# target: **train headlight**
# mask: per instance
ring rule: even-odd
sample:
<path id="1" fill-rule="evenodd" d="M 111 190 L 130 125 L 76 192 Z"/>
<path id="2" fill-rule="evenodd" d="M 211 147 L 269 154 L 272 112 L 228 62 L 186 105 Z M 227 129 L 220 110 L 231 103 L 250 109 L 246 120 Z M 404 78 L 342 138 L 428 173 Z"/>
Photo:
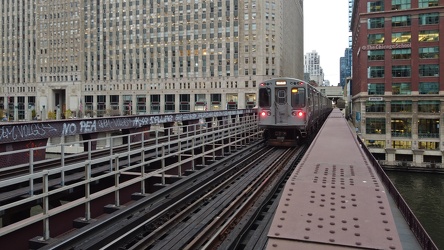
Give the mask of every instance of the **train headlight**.
<path id="1" fill-rule="evenodd" d="M 271 112 L 269 111 L 264 110 L 260 113 L 262 117 L 271 116 Z"/>

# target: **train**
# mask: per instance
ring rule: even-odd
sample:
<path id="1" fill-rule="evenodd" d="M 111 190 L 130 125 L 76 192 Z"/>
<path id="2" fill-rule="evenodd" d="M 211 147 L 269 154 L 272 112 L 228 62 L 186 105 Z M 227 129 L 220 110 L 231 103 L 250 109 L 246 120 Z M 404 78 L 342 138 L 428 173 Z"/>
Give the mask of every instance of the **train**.
<path id="1" fill-rule="evenodd" d="M 318 131 L 332 110 L 332 102 L 312 85 L 300 79 L 283 77 L 285 78 L 276 78 L 264 81 L 259 84 L 258 99 L 258 125 L 259 129 L 263 130 L 263 136 L 268 146 L 296 146 L 302 144 L 315 135 Z"/>

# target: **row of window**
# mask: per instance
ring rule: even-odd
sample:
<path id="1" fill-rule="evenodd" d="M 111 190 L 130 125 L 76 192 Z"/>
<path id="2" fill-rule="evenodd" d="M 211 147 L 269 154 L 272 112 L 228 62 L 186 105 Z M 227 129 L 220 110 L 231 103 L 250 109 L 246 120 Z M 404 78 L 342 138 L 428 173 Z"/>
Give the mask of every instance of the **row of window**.
<path id="1" fill-rule="evenodd" d="M 440 150 L 440 143 L 438 142 L 422 141 L 418 141 L 418 149 L 427 150 Z M 406 141 L 392 140 L 391 147 L 395 149 L 404 149 L 411 150 L 412 148 L 412 142 L 410 141 Z M 367 140 L 365 145 L 369 148 L 385 148 L 386 144 L 385 140 Z M 430 160 L 426 160 L 426 156 L 424 156 L 424 162 L 433 162 Z"/>
<path id="2" fill-rule="evenodd" d="M 419 89 L 418 87 L 419 94 L 439 94 L 439 83 L 437 82 L 420 82 L 419 85 Z M 411 91 L 412 91 L 410 82 L 404 82 L 402 83 L 392 83 L 392 95 L 411 95 Z M 368 86 L 368 95 L 384 95 L 385 91 L 385 83 L 369 83 Z"/>
<path id="3" fill-rule="evenodd" d="M 411 9 L 412 7 L 411 0 L 391 0 L 391 6 L 390 6 L 386 9 L 384 5 L 385 1 L 381 0 L 382 1 L 376 1 L 368 2 L 367 5 L 367 12 L 378 12 L 388 10 L 402 10 Z M 418 7 L 421 8 L 425 8 L 434 7 L 439 5 L 439 0 L 418 0 Z"/>
<path id="4" fill-rule="evenodd" d="M 418 126 L 417 131 L 412 131 L 412 122 L 413 122 L 411 118 L 392 118 L 390 121 L 390 125 L 386 125 L 386 118 L 378 118 L 366 117 L 366 134 L 386 134 L 386 129 L 389 129 L 391 136 L 396 137 L 403 137 L 412 138 L 412 132 L 416 132 L 419 138 L 440 138 L 440 133 L 439 131 L 440 127 L 440 119 L 417 119 Z M 386 127 L 389 126 L 389 128 Z"/>
<path id="5" fill-rule="evenodd" d="M 437 12 L 435 13 L 431 13 L 419 14 L 419 25 L 424 25 L 439 24 L 439 13 Z M 400 27 L 411 26 L 411 16 L 409 15 L 403 15 L 401 16 L 393 16 L 391 20 L 391 26 L 394 27 Z M 378 17 L 376 18 L 369 18 L 367 24 L 368 22 L 368 29 L 383 28 L 385 27 L 385 18 L 383 17 Z"/>
<path id="6" fill-rule="evenodd" d="M 439 64 L 423 64 L 419 65 L 419 76 L 422 77 L 439 76 Z M 392 68 L 391 76 L 394 77 L 409 77 L 412 75 L 411 72 L 411 66 L 409 65 L 393 65 Z M 368 78 L 381 78 L 385 77 L 385 66 L 369 66 L 368 69 L 367 74 L 368 72 Z"/>
<path id="7" fill-rule="evenodd" d="M 418 49 L 418 57 L 421 59 L 435 59 L 439 58 L 439 47 L 421 47 L 419 48 Z M 402 49 L 395 49 L 391 50 L 391 59 L 397 60 L 398 59 L 404 60 L 407 59 L 411 59 L 411 56 L 412 52 L 411 48 L 406 48 Z M 385 55 L 386 51 L 384 50 L 369 50 L 367 53 L 367 57 L 369 61 L 384 60 L 385 60 Z"/>
<path id="8" fill-rule="evenodd" d="M 421 42 L 434 42 L 439 41 L 439 30 L 420 30 L 418 36 L 418 41 Z M 407 43 L 411 42 L 412 37 L 411 32 L 393 32 L 392 35 L 391 39 L 391 43 Z M 376 34 L 368 34 L 367 37 L 367 43 L 370 44 L 384 44 L 385 38 L 383 33 L 380 33 Z"/>
<path id="9" fill-rule="evenodd" d="M 429 100 L 427 101 L 418 101 L 417 106 L 418 113 L 427 113 L 440 114 L 440 101 L 434 100 Z M 396 100 L 390 102 L 390 112 L 394 113 L 405 112 L 412 112 L 413 108 L 413 104 L 412 101 L 394 101 Z M 386 102 L 382 101 L 368 101 L 366 104 L 366 112 L 374 113 L 373 112 L 379 113 L 383 113 L 388 112 Z"/>

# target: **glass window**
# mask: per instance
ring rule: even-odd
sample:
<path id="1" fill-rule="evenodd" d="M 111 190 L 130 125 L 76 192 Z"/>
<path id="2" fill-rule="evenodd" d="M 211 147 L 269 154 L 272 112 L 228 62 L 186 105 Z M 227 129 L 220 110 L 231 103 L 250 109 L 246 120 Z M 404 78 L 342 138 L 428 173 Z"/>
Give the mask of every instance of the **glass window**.
<path id="1" fill-rule="evenodd" d="M 407 43 L 411 41 L 411 33 L 409 32 L 394 32 L 396 33 L 392 33 L 392 43 Z"/>
<path id="2" fill-rule="evenodd" d="M 412 101 L 391 101 L 391 112 L 412 112 Z"/>
<path id="3" fill-rule="evenodd" d="M 436 100 L 430 100 L 426 101 L 418 101 L 418 112 L 425 113 L 439 113 L 440 111 L 440 101 Z"/>
<path id="4" fill-rule="evenodd" d="M 383 44 L 384 42 L 384 34 L 369 34 L 368 37 L 368 44 Z"/>
<path id="5" fill-rule="evenodd" d="M 410 59 L 411 57 L 411 50 L 410 48 L 408 49 L 396 49 L 392 50 L 392 59 Z"/>
<path id="6" fill-rule="evenodd" d="M 368 67 L 368 78 L 379 78 L 384 77 L 384 66 L 372 66 Z"/>
<path id="7" fill-rule="evenodd" d="M 403 141 L 393 140 L 392 143 L 392 147 L 396 149 L 411 149 L 411 141 Z"/>
<path id="8" fill-rule="evenodd" d="M 409 83 L 392 83 L 392 95 L 411 95 L 411 84 Z"/>
<path id="9" fill-rule="evenodd" d="M 439 0 L 419 0 L 419 7 L 422 8 L 426 8 L 436 6 L 438 6 Z"/>
<path id="10" fill-rule="evenodd" d="M 411 25 L 411 17 L 408 15 L 404 15 L 406 16 L 396 16 L 392 17 L 392 27 L 396 27 L 409 26 Z"/>
<path id="11" fill-rule="evenodd" d="M 384 11 L 384 1 L 376 1 L 374 2 L 368 2 L 367 5 L 367 12 L 375 12 Z"/>
<path id="12" fill-rule="evenodd" d="M 303 88 L 293 88 L 291 91 L 291 99 L 292 107 L 295 108 L 305 107 L 305 89 Z"/>
<path id="13" fill-rule="evenodd" d="M 384 95 L 385 88 L 384 83 L 369 83 L 368 86 L 368 95 Z"/>
<path id="14" fill-rule="evenodd" d="M 419 33 L 418 38 L 420 42 L 432 42 L 439 41 L 439 31 L 437 30 L 420 30 Z"/>
<path id="15" fill-rule="evenodd" d="M 265 108 L 269 108 L 271 105 L 270 93 L 270 89 L 268 88 L 262 88 L 260 89 L 259 90 L 259 107 Z"/>
<path id="16" fill-rule="evenodd" d="M 392 10 L 401 10 L 410 9 L 411 7 L 411 0 L 392 0 Z"/>
<path id="17" fill-rule="evenodd" d="M 440 145 L 439 147 L 440 143 L 438 142 L 420 142 L 422 141 L 418 142 L 418 147 L 419 149 L 430 150 L 440 150 Z"/>
<path id="18" fill-rule="evenodd" d="M 384 60 L 384 54 L 385 56 L 384 50 L 370 50 L 367 52 L 368 56 L 368 60 Z"/>
<path id="19" fill-rule="evenodd" d="M 419 50 L 419 57 L 424 59 L 435 58 L 439 58 L 439 47 L 420 47 Z"/>
<path id="20" fill-rule="evenodd" d="M 422 25 L 438 24 L 439 22 L 439 13 L 426 13 L 424 14 L 419 14 L 419 24 Z"/>
<path id="21" fill-rule="evenodd" d="M 391 135 L 395 137 L 411 137 L 412 118 L 396 118 L 391 120 Z"/>
<path id="22" fill-rule="evenodd" d="M 438 94 L 439 92 L 439 86 L 438 82 L 420 82 L 419 85 L 419 94 Z"/>
<path id="23" fill-rule="evenodd" d="M 439 119 L 419 119 L 418 122 L 418 137 L 421 138 L 439 138 L 439 128 L 440 124 L 439 123 Z"/>
<path id="24" fill-rule="evenodd" d="M 366 106 L 366 112 L 385 112 L 385 102 L 383 101 L 367 101 Z"/>
<path id="25" fill-rule="evenodd" d="M 439 76 L 439 65 L 437 64 L 427 64 L 425 65 L 419 65 L 419 75 L 422 76 Z"/>
<path id="26" fill-rule="evenodd" d="M 385 148 L 385 140 L 367 140 L 366 142 L 366 146 L 369 148 Z"/>
<path id="27" fill-rule="evenodd" d="M 392 66 L 392 77 L 410 77 L 411 75 L 411 66 L 409 65 L 398 65 L 396 66 Z"/>
<path id="28" fill-rule="evenodd" d="M 369 18 L 368 21 L 368 29 L 380 28 L 384 28 L 384 17 L 379 17 L 381 18 Z"/>
<path id="29" fill-rule="evenodd" d="M 366 134 L 385 134 L 386 132 L 385 121 L 387 120 L 384 118 L 372 118 L 368 117 L 366 120 Z"/>

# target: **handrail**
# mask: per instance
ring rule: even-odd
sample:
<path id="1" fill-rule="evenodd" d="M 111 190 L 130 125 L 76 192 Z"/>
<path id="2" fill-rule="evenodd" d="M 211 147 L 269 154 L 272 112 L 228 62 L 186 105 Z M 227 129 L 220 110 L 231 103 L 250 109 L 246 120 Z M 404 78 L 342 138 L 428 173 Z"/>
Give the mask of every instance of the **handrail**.
<path id="1" fill-rule="evenodd" d="M 393 183 L 380 165 L 378 161 L 370 152 L 366 146 L 363 146 L 362 148 L 364 152 L 369 159 L 373 167 L 395 202 L 399 210 L 408 224 L 410 229 L 413 233 L 417 239 L 423 250 L 438 250 L 438 248 L 426 231 L 422 225 L 408 205 Z M 360 145 L 365 145 L 359 136 L 356 137 Z"/>

